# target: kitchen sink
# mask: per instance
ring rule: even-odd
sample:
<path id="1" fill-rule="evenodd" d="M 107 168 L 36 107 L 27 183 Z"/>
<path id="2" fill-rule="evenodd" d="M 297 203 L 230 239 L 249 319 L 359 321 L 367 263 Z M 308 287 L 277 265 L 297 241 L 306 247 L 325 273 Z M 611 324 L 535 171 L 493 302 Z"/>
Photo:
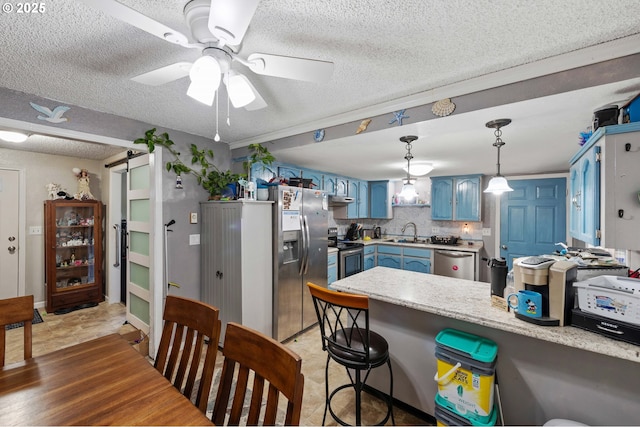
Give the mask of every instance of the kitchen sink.
<path id="1" fill-rule="evenodd" d="M 388 242 L 402 243 L 419 244 L 423 244 L 427 243 L 426 239 L 419 239 L 416 241 L 412 240 L 414 239 L 407 239 L 401 238 L 397 239 L 390 239 L 384 240 Z"/>

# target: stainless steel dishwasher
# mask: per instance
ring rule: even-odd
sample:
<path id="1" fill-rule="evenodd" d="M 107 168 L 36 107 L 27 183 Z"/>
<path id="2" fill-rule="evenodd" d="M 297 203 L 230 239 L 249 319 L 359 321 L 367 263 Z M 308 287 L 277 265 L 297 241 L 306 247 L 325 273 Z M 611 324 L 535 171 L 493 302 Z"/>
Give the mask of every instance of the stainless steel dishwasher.
<path id="1" fill-rule="evenodd" d="M 468 252 L 444 250 L 435 250 L 434 259 L 434 274 L 456 278 L 470 280 L 474 280 L 475 272 L 475 254 L 472 252 Z"/>

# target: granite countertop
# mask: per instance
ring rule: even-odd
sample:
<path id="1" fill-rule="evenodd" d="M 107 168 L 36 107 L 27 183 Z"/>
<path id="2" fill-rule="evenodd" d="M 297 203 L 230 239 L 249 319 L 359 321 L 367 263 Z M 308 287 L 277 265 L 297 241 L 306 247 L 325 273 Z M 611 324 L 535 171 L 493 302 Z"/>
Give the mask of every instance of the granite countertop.
<path id="1" fill-rule="evenodd" d="M 562 327 L 542 327 L 515 318 L 514 314 L 491 306 L 490 297 L 490 283 L 485 283 L 382 267 L 376 267 L 332 283 L 330 287 L 333 289 L 366 295 L 373 299 L 409 308 L 469 322 L 492 328 L 610 356 L 640 363 L 640 346 L 618 341 L 587 331 L 570 326 Z"/>
<path id="2" fill-rule="evenodd" d="M 365 245 L 380 244 L 396 246 L 409 247 L 455 251 L 478 253 L 483 247 L 483 243 L 480 241 L 463 241 L 461 245 L 442 245 L 427 243 L 416 243 L 394 242 L 392 238 L 380 238 L 382 239 L 360 240 L 356 240 L 353 242 L 362 243 Z"/>

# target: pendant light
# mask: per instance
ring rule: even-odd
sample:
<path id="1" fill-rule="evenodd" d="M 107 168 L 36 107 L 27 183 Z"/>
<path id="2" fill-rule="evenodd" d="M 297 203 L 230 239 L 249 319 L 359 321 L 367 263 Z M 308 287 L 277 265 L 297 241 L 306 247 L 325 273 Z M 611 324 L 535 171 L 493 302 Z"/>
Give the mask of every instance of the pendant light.
<path id="1" fill-rule="evenodd" d="M 500 148 L 505 144 L 501 138 L 502 133 L 501 128 L 511 123 L 511 119 L 498 119 L 486 123 L 486 127 L 495 129 L 494 134 L 496 136 L 496 140 L 493 146 L 497 148 L 497 174 L 490 180 L 488 185 L 484 192 L 487 193 L 492 193 L 496 195 L 500 195 L 505 192 L 509 192 L 514 190 L 508 184 L 507 180 L 500 174 Z"/>
<path id="2" fill-rule="evenodd" d="M 404 182 L 400 195 L 405 201 L 410 202 L 417 198 L 418 195 L 415 189 L 414 184 L 414 180 L 411 179 L 410 172 L 410 162 L 413 157 L 411 153 L 412 142 L 419 138 L 413 135 L 400 137 L 400 141 L 406 144 L 406 148 L 407 152 L 404 158 L 407 160 L 407 165 L 406 170 L 407 172 L 407 176 Z"/>

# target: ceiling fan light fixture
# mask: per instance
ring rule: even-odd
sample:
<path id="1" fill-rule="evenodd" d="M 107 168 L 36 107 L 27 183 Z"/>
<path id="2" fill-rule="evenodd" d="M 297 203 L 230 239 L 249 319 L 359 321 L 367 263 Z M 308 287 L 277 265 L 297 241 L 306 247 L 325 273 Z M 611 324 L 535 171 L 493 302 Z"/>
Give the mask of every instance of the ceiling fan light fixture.
<path id="1" fill-rule="evenodd" d="M 207 84 L 192 82 L 189 86 L 187 93 L 188 96 L 208 106 L 212 106 L 215 98 L 217 87 L 213 87 Z"/>
<path id="2" fill-rule="evenodd" d="M 20 132 L 12 131 L 0 130 L 0 139 L 1 139 L 7 142 L 20 143 L 21 143 L 27 140 L 28 136 L 28 135 Z"/>
<path id="3" fill-rule="evenodd" d="M 256 98 L 253 88 L 246 76 L 234 72 L 230 70 L 227 84 L 227 88 L 231 102 L 235 108 L 239 108 L 244 107 L 252 103 Z"/>
<path id="4" fill-rule="evenodd" d="M 219 63 L 213 57 L 207 56 L 203 56 L 194 62 L 189 73 L 191 83 L 187 91 L 188 96 L 206 105 L 212 106 L 221 78 L 221 69 Z"/>

